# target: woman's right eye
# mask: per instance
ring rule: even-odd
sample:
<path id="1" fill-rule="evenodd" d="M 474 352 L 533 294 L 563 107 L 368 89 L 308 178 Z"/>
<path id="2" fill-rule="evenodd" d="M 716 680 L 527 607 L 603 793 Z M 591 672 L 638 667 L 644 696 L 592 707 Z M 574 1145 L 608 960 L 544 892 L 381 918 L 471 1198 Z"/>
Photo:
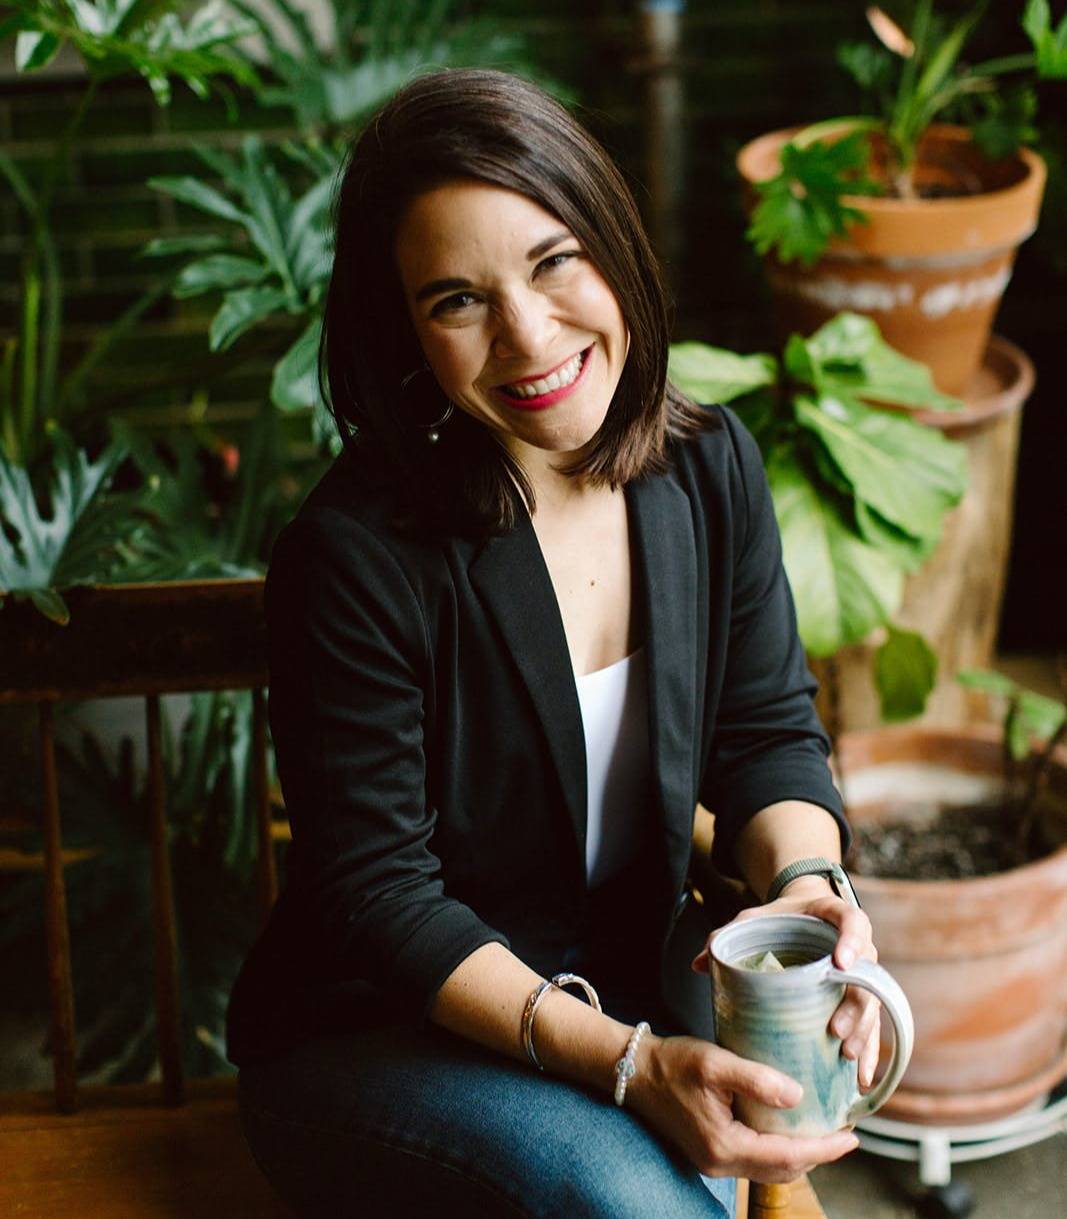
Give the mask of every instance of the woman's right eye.
<path id="1" fill-rule="evenodd" d="M 477 303 L 478 298 L 469 292 L 459 292 L 444 298 L 435 303 L 431 311 L 431 316 L 435 317 L 459 312 Z"/>

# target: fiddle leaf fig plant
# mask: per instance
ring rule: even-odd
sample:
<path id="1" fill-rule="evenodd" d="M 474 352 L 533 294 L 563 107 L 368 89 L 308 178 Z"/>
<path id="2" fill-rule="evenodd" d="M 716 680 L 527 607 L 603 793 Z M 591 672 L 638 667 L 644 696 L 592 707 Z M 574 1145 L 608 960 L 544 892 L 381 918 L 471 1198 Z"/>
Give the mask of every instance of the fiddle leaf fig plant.
<path id="1" fill-rule="evenodd" d="M 916 0 L 907 30 L 874 5 L 866 10 L 876 44 L 843 44 L 837 59 L 867 94 L 877 114 L 835 118 L 807 126 L 782 148 L 780 173 L 755 187 L 760 195 L 747 235 L 759 254 L 773 253 L 782 263 L 798 259 L 808 267 L 820 257 L 832 237 L 845 235 L 854 224 L 865 221 L 864 212 L 848 202 L 850 197 L 882 193 L 906 199 L 917 197 L 914 170 L 920 142 L 929 125 L 942 116 L 965 123 L 981 152 L 990 160 L 1005 158 L 1037 134 L 1033 124 L 1037 104 L 1034 82 L 1067 79 L 1067 11 L 1054 26 L 1049 0 L 1027 0 L 1019 24 L 1033 49 L 968 65 L 961 57 L 989 5 L 982 0 L 953 22 L 940 20 L 932 0 Z M 871 136 L 877 136 L 883 162 L 876 167 Z"/>
<path id="2" fill-rule="evenodd" d="M 928 369 L 889 348 L 871 319 L 843 312 L 808 338 L 792 335 L 780 360 L 766 354 L 743 356 L 693 341 L 672 345 L 669 366 L 672 382 L 697 401 L 730 403 L 756 437 L 762 451 L 782 539 L 784 562 L 793 592 L 802 642 L 811 656 L 826 657 L 882 628 L 888 633 L 876 660 L 876 678 L 885 718 L 898 719 L 921 711 L 937 674 L 934 654 L 920 637 L 891 624 L 901 602 L 905 574 L 915 571 L 938 544 L 945 515 L 962 497 L 967 484 L 964 449 L 899 411 L 879 409 L 876 404 L 889 401 L 923 409 L 952 410 L 961 403 L 934 388 Z"/>

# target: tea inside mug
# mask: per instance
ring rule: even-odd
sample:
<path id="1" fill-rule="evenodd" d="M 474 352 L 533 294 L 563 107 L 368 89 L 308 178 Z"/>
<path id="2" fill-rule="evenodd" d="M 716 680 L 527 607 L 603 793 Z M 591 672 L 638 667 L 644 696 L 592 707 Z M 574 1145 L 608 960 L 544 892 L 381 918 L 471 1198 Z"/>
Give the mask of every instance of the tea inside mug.
<path id="1" fill-rule="evenodd" d="M 809 964 L 819 959 L 819 955 L 794 950 L 782 949 L 780 950 L 759 952 L 742 958 L 731 963 L 737 968 L 755 972 L 767 973 L 780 972 L 793 967 Z"/>

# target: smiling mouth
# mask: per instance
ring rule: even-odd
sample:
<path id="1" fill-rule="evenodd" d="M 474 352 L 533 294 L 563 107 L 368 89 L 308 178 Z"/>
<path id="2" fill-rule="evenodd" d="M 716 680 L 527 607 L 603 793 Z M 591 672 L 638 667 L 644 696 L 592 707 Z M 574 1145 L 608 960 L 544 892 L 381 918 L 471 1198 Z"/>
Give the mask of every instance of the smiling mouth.
<path id="1" fill-rule="evenodd" d="M 592 346 L 573 356 L 544 377 L 519 381 L 494 387 L 495 391 L 507 399 L 511 404 L 528 409 L 546 406 L 566 396 L 578 383 L 587 367 Z"/>

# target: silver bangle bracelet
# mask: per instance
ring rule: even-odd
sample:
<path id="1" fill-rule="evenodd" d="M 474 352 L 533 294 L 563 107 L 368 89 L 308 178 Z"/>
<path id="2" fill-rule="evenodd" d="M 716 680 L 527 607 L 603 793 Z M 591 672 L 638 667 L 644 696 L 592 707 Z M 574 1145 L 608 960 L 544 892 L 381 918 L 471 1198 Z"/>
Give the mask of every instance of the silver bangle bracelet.
<path id="1" fill-rule="evenodd" d="M 535 1051 L 533 1036 L 534 1021 L 538 1007 L 549 989 L 553 987 L 559 989 L 572 985 L 581 987 L 591 1007 L 598 1012 L 603 1011 L 596 991 L 583 977 L 569 973 L 562 973 L 554 976 L 550 981 L 541 981 L 528 997 L 524 1010 L 521 1029 L 523 1046 L 530 1061 L 540 1071 L 545 1070 Z"/>
<path id="2" fill-rule="evenodd" d="M 623 1057 L 618 1060 L 615 1069 L 615 1080 L 614 1101 L 617 1106 L 623 1106 L 628 1083 L 636 1073 L 635 1055 L 639 1043 L 644 1034 L 650 1031 L 650 1025 L 642 1020 L 633 1030 L 628 1041 Z"/>

